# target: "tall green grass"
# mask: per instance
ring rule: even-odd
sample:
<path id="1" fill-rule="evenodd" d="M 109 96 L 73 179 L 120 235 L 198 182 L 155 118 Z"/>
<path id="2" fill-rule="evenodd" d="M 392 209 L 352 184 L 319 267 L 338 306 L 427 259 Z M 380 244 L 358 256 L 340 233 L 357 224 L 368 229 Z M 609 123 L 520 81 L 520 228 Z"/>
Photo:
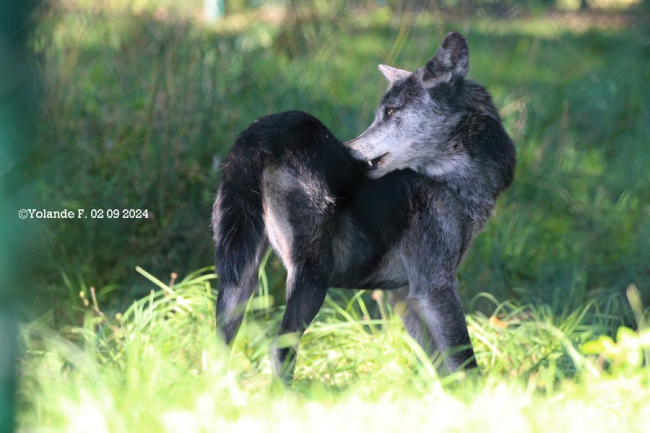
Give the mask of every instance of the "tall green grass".
<path id="1" fill-rule="evenodd" d="M 401 431 L 405 428 L 423 431 L 530 431 L 603 430 L 640 431 L 650 422 L 650 367 L 647 356 L 650 349 L 650 328 L 635 332 L 621 327 L 617 341 L 597 335 L 610 330 L 594 325 L 594 310 L 588 306 L 558 318 L 547 308 L 496 302 L 490 295 L 484 295 L 493 305 L 492 316 L 474 313 L 466 316 L 482 374 L 466 376 L 461 372 L 439 378 L 436 369 L 377 292 L 372 295 L 380 314 L 373 318 L 360 293 L 333 293 L 348 302 L 334 302 L 330 297 L 301 342 L 294 383 L 285 388 L 272 385 L 268 350 L 283 308 L 268 308 L 268 299 L 258 294 L 248 304 L 246 316 L 229 360 L 227 348 L 217 340 L 213 315 L 215 295 L 212 286 L 215 276 L 206 269 L 167 285 L 140 270 L 158 288 L 119 314 L 105 315 L 92 290 L 81 290 L 83 324 L 53 331 L 44 317 L 22 328 L 25 351 L 21 364 L 20 431 L 47 427 L 49 431 L 101 432 L 222 431 L 274 431 L 279 428 L 296 430 Z M 638 321 L 647 323 L 648 315 L 639 310 Z M 638 299 L 638 292 L 631 287 L 630 299 Z"/>

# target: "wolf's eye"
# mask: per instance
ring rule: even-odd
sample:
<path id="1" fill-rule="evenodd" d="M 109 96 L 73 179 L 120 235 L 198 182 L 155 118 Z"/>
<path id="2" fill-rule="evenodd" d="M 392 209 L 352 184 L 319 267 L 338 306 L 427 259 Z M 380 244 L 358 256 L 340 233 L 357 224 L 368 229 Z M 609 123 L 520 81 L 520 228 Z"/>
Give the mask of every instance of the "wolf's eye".
<path id="1" fill-rule="evenodd" d="M 386 112 L 387 117 L 389 117 L 393 114 L 394 110 L 392 109 L 387 109 Z"/>

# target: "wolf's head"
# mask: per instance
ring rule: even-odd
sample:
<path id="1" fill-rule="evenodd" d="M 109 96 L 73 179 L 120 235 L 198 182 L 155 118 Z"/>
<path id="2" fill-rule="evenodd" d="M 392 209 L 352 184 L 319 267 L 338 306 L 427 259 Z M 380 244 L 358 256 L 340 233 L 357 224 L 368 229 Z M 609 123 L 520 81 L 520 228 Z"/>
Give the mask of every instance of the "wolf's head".
<path id="1" fill-rule="evenodd" d="M 487 94 L 483 88 L 465 79 L 468 69 L 468 43 L 456 30 L 447 35 L 434 56 L 422 67 L 413 72 L 398 69 L 383 65 L 378 67 L 390 84 L 376 112 L 374 121 L 366 131 L 355 139 L 344 143 L 350 150 L 353 157 L 363 163 L 364 170 L 369 177 L 378 178 L 394 170 L 408 168 L 432 176 L 438 176 L 460 168 L 469 163 L 469 154 L 459 140 L 452 140 L 451 136 L 471 106 L 480 105 L 489 114 L 498 116 Z"/>

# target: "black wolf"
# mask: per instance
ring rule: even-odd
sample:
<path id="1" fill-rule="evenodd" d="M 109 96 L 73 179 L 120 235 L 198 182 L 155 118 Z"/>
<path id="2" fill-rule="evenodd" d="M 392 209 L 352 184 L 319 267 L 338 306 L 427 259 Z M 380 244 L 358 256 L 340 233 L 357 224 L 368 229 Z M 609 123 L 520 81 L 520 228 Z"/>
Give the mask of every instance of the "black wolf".
<path id="1" fill-rule="evenodd" d="M 380 69 L 391 83 L 377 110 L 374 122 L 360 137 L 342 144 L 319 120 L 303 112 L 291 111 L 260 118 L 240 134 L 222 165 L 222 180 L 214 206 L 212 223 L 216 244 L 216 270 L 221 281 L 216 313 L 218 330 L 230 345 L 242 320 L 243 307 L 257 286 L 259 261 L 270 244 L 282 260 L 288 272 L 286 309 L 271 352 L 274 373 L 287 380 L 293 375 L 299 339 L 321 307 L 329 287 L 391 290 L 391 303 L 403 302 L 402 317 L 407 331 L 433 355 L 447 352 L 446 365 L 450 370 L 477 367 L 457 289 L 457 269 L 475 236 L 483 229 L 499 194 L 512 183 L 516 151 L 485 88 L 465 78 L 468 70 L 468 44 L 458 32 L 449 33 L 432 59 L 414 73 L 381 65 Z"/>

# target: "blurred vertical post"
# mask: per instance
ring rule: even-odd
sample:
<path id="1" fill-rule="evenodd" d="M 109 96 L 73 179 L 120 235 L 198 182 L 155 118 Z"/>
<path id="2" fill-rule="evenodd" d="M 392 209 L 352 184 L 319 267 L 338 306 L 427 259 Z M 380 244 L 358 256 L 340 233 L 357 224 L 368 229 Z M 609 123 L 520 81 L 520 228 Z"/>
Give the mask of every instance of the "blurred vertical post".
<path id="1" fill-rule="evenodd" d="M 30 117 L 35 110 L 33 97 L 35 87 L 26 49 L 30 11 L 35 3 L 22 0 L 5 0 L 0 11 L 0 281 L 0 433 L 14 431 L 14 418 L 16 383 L 17 327 L 19 305 L 27 287 L 22 284 L 22 278 L 26 273 L 27 257 L 24 240 L 21 231 L 26 226 L 19 216 L 19 211 L 26 201 L 25 182 L 25 161 L 32 149 L 27 133 L 30 129 Z"/>
<path id="2" fill-rule="evenodd" d="M 225 12 L 225 6 L 224 4 L 225 0 L 204 0 L 204 14 L 206 22 L 213 22 L 218 20 L 222 18 Z"/>

